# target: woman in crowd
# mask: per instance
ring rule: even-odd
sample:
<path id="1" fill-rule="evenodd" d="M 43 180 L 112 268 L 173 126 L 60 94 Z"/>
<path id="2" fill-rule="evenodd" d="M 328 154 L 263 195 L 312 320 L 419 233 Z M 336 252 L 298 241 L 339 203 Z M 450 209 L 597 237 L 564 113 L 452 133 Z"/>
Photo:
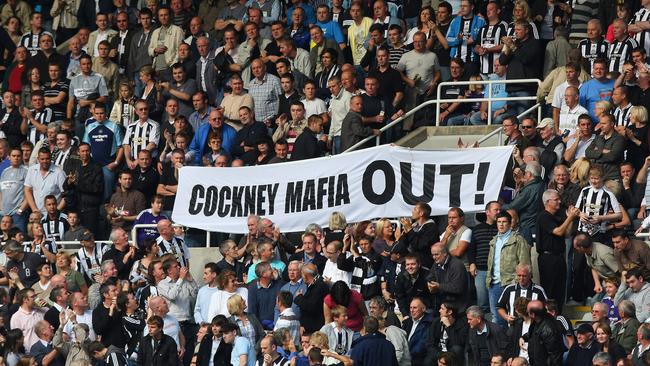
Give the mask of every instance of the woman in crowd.
<path id="1" fill-rule="evenodd" d="M 612 363 L 616 363 L 618 360 L 626 358 L 627 355 L 623 347 L 615 341 L 612 337 L 612 330 L 609 324 L 600 322 L 595 325 L 595 337 L 598 344 L 599 350 L 602 352 L 606 352 L 610 355 Z"/>
<path id="2" fill-rule="evenodd" d="M 649 132 L 650 130 L 647 124 L 648 116 L 648 110 L 643 106 L 632 106 L 629 111 L 630 125 L 617 127 L 617 131 L 626 139 L 626 161 L 631 162 L 636 172 L 639 171 L 649 153 Z"/>
<path id="3" fill-rule="evenodd" d="M 208 318 L 211 319 L 218 315 L 223 315 L 229 318 L 232 314 L 228 311 L 227 302 L 232 296 L 237 295 L 242 299 L 245 304 L 248 302 L 248 289 L 245 287 L 237 287 L 237 279 L 235 273 L 231 271 L 225 270 L 219 276 L 217 282 L 218 290 L 212 295 L 208 312 Z"/>
<path id="4" fill-rule="evenodd" d="M 72 293 L 75 292 L 81 292 L 85 295 L 89 294 L 88 293 L 88 287 L 82 274 L 79 272 L 71 268 L 72 261 L 71 256 L 64 252 L 58 252 L 56 255 L 56 261 L 57 273 L 65 277 L 66 282 L 68 291 Z"/>
<path id="5" fill-rule="evenodd" d="M 24 339 L 23 332 L 19 329 L 9 329 L 5 337 L 4 352 L 4 358 L 7 366 L 16 366 L 19 362 L 21 358 L 25 354 L 24 343 Z"/>
<path id="6" fill-rule="evenodd" d="M 383 218 L 376 221 L 376 230 L 377 236 L 373 242 L 372 247 L 374 251 L 382 256 L 387 257 L 390 255 L 390 251 L 395 242 L 393 226 L 392 222 L 388 218 Z"/>
<path id="7" fill-rule="evenodd" d="M 348 318 L 345 326 L 355 332 L 359 332 L 361 330 L 363 323 L 363 319 L 367 314 L 367 309 L 360 293 L 350 289 L 346 283 L 342 281 L 338 281 L 333 284 L 329 294 L 324 298 L 323 309 L 326 324 L 333 321 L 331 311 L 335 306 L 340 305 L 347 308 L 347 314 Z"/>
<path id="8" fill-rule="evenodd" d="M 144 86 L 142 94 L 137 97 L 145 101 L 146 101 L 149 111 L 150 116 L 157 112 L 158 108 L 157 103 L 157 95 L 158 91 L 156 87 L 155 74 L 154 70 L 149 66 L 145 66 L 140 69 L 139 76 L 141 81 Z"/>
<path id="9" fill-rule="evenodd" d="M 338 51 L 332 48 L 327 48 L 321 52 L 321 59 L 322 71 L 316 74 L 315 79 L 317 84 L 316 97 L 322 99 L 327 103 L 331 97 L 331 93 L 328 86 L 329 80 L 334 76 L 340 76 L 341 72 L 340 65 L 337 64 L 338 56 Z"/>
<path id="10" fill-rule="evenodd" d="M 227 299 L 227 309 L 230 314 L 229 321 L 239 327 L 241 335 L 249 340 L 251 345 L 256 345 L 266 334 L 259 320 L 255 315 L 246 313 L 247 304 L 239 294 L 234 294 Z"/>
<path id="11" fill-rule="evenodd" d="M 426 36 L 427 41 L 426 48 L 431 50 L 435 37 L 435 32 L 437 28 L 435 21 L 435 14 L 434 9 L 430 6 L 426 6 L 422 8 L 421 7 L 417 21 L 417 26 L 409 30 L 406 36 L 405 44 L 409 45 L 413 43 L 413 36 L 418 32 L 423 32 Z"/>
<path id="12" fill-rule="evenodd" d="M 143 253 L 143 257 L 135 261 L 131 270 L 129 281 L 137 287 L 141 287 L 145 285 L 149 279 L 148 270 L 150 264 L 154 259 L 158 257 L 159 248 L 155 239 L 145 239 L 141 248 Z"/>
<path id="13" fill-rule="evenodd" d="M 31 108 L 31 96 L 32 92 L 39 90 L 40 91 L 44 91 L 44 86 L 42 81 L 42 77 L 38 68 L 34 67 L 26 72 L 27 77 L 27 81 L 23 84 L 21 94 L 21 100 L 22 106 L 27 108 Z"/>

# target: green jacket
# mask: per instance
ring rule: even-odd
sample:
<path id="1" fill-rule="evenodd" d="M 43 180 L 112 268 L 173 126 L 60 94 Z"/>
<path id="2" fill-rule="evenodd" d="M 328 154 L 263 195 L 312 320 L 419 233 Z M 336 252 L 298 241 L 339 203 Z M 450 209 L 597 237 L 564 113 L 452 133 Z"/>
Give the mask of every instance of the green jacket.
<path id="1" fill-rule="evenodd" d="M 503 246 L 501 250 L 500 265 L 500 285 L 504 287 L 516 281 L 516 276 L 515 269 L 518 264 L 524 264 L 531 265 L 530 252 L 530 247 L 525 238 L 518 233 L 513 231 L 507 241 Z M 488 267 L 486 281 L 488 289 L 492 282 L 493 265 L 495 253 L 496 242 L 499 235 L 496 235 L 490 242 L 490 249 L 488 259 Z"/>

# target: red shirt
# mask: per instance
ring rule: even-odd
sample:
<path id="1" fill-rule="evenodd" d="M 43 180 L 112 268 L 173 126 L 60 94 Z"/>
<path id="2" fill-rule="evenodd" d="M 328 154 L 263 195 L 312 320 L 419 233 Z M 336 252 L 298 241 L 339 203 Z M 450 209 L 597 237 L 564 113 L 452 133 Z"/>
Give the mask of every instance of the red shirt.
<path id="1" fill-rule="evenodd" d="M 360 331 L 363 325 L 363 315 L 360 310 L 360 307 L 364 302 L 362 295 L 358 291 L 351 290 L 350 299 L 349 303 L 347 306 L 347 311 L 348 319 L 346 323 L 346 327 L 351 329 L 354 331 Z M 324 299 L 324 303 L 331 309 L 338 305 L 334 301 L 329 293 Z"/>
<path id="2" fill-rule="evenodd" d="M 25 70 L 25 64 L 21 65 L 16 65 L 11 71 L 8 78 L 8 90 L 16 94 L 21 93 L 22 89 L 22 75 Z"/>

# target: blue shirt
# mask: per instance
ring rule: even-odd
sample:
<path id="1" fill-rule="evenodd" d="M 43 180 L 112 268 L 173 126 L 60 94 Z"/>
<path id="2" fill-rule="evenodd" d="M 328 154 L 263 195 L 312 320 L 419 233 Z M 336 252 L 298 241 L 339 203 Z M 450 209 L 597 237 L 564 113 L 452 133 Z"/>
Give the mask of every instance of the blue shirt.
<path id="1" fill-rule="evenodd" d="M 595 113 L 595 107 L 597 102 L 602 101 L 609 101 L 613 92 L 615 81 L 608 79 L 604 82 L 601 82 L 595 79 L 592 79 L 582 84 L 579 91 L 579 104 L 586 108 L 595 123 L 599 123 Z"/>
<path id="2" fill-rule="evenodd" d="M 512 233 L 512 230 L 508 230 L 505 234 L 497 234 L 496 239 L 494 253 L 494 259 L 493 272 L 492 277 L 493 279 L 492 283 L 496 284 L 500 282 L 501 277 L 500 270 L 500 263 L 501 251 L 503 247 L 508 240 Z"/>
<path id="3" fill-rule="evenodd" d="M 506 88 L 506 83 L 495 83 L 491 85 L 492 91 L 492 97 L 497 98 L 507 97 L 508 95 Z M 506 101 L 494 101 L 491 108 L 493 112 L 498 109 L 504 108 Z M 504 77 L 500 77 L 496 74 L 490 74 L 488 77 L 489 80 L 505 80 L 505 74 Z"/>
<path id="4" fill-rule="evenodd" d="M 310 24 L 315 24 L 317 21 L 314 8 L 310 5 L 306 3 L 299 3 L 299 7 L 303 9 L 304 13 L 304 17 L 303 24 L 304 26 L 308 26 Z M 295 7 L 294 5 L 287 10 L 287 21 L 289 26 L 292 27 L 292 14 Z"/>
<path id="5" fill-rule="evenodd" d="M 137 217 L 133 225 L 140 224 L 156 224 L 163 219 L 167 219 L 167 217 L 163 215 L 154 215 L 151 209 L 147 209 L 140 212 Z M 138 229 L 137 238 L 137 244 L 141 247 L 146 239 L 156 239 L 159 235 L 156 227 L 149 228 Z"/>
<path id="6" fill-rule="evenodd" d="M 284 284 L 281 288 L 281 292 L 285 291 L 291 293 L 294 298 L 295 298 L 297 291 L 302 290 L 303 295 L 307 290 L 307 286 L 301 279 L 295 283 L 288 282 Z M 295 315 L 300 319 L 300 307 L 294 302 L 291 307 Z M 274 315 L 274 319 L 276 322 L 279 317 L 279 309 L 276 307 Z"/>
<path id="7" fill-rule="evenodd" d="M 235 340 L 231 354 L 231 366 L 239 366 L 240 362 L 240 355 L 247 354 L 247 366 L 254 366 L 256 361 L 256 353 L 254 347 L 252 347 L 249 340 L 245 337 L 237 336 Z"/>
<path id="8" fill-rule="evenodd" d="M 273 259 L 270 263 L 270 264 L 273 269 L 277 269 L 280 274 L 284 272 L 286 265 L 285 263 L 279 260 L 275 259 Z M 257 264 L 256 262 L 255 264 L 250 266 L 249 268 L 247 281 L 250 283 L 255 280 L 257 279 L 257 277 L 255 271 Z"/>
<path id="9" fill-rule="evenodd" d="M 345 39 L 342 32 L 340 25 L 336 22 L 330 21 L 326 23 L 318 22 L 315 23 L 322 29 L 324 34 L 327 39 L 335 40 L 338 44 L 345 43 Z"/>
<path id="10" fill-rule="evenodd" d="M 91 155 L 94 161 L 103 166 L 105 166 L 112 162 L 115 158 L 117 151 L 122 144 L 122 132 L 119 126 L 110 120 L 106 120 L 102 123 L 95 121 L 91 123 L 86 127 L 83 141 L 91 145 Z"/>

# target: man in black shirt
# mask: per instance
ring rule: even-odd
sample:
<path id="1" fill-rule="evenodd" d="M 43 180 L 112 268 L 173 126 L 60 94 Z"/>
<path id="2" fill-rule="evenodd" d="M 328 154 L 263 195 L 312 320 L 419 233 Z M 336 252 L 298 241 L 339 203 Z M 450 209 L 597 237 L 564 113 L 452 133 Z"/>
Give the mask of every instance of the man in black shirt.
<path id="1" fill-rule="evenodd" d="M 477 304 L 486 313 L 490 311 L 489 304 L 488 289 L 486 285 L 487 267 L 487 262 L 490 249 L 490 242 L 498 232 L 496 225 L 496 218 L 501 210 L 501 204 L 496 201 L 491 201 L 486 204 L 485 213 L 485 221 L 478 224 L 472 230 L 472 238 L 467 252 L 470 274 L 474 279 L 477 295 Z"/>
<path id="2" fill-rule="evenodd" d="M 542 199 L 544 206 L 544 211 L 538 214 L 536 225 L 537 251 L 539 255 L 538 262 L 541 286 L 547 291 L 549 298 L 555 299 L 559 304 L 563 304 L 564 301 L 566 281 L 566 263 L 564 258 L 565 242 L 565 236 L 571 232 L 573 221 L 578 218 L 580 214 L 580 210 L 572 206 L 568 208 L 566 214 L 560 211 L 561 199 L 557 191 L 548 189 L 542 194 Z"/>
<path id="3" fill-rule="evenodd" d="M 138 154 L 138 165 L 133 171 L 132 169 L 133 184 L 132 188 L 141 192 L 145 196 L 145 200 L 149 202 L 155 193 L 160 177 L 156 169 L 152 165 L 152 161 L 151 152 L 148 150 L 141 150 Z"/>
<path id="4" fill-rule="evenodd" d="M 127 339 L 121 327 L 122 313 L 117 306 L 117 298 L 119 291 L 114 280 L 109 280 L 100 286 L 100 294 L 102 298 L 102 302 L 93 310 L 92 317 L 92 325 L 97 335 L 101 337 L 101 342 L 107 347 L 112 345 L 116 347 L 122 348 L 126 345 Z"/>
<path id="5" fill-rule="evenodd" d="M 37 272 L 37 267 L 44 262 L 43 258 L 38 254 L 29 252 L 24 252 L 22 247 L 16 240 L 8 240 L 5 245 L 4 252 L 8 260 L 6 266 L 7 271 L 10 272 L 16 271 L 20 280 L 25 287 L 28 288 L 32 287 L 39 279 Z"/>
<path id="6" fill-rule="evenodd" d="M 104 261 L 108 259 L 113 260 L 118 272 L 117 277 L 121 280 L 128 280 L 131 269 L 135 260 L 135 256 L 136 248 L 132 246 L 129 246 L 128 240 L 128 236 L 125 230 L 121 228 L 115 228 L 110 235 L 110 239 L 113 243 L 113 246 L 103 255 L 102 260 Z"/>
<path id="7" fill-rule="evenodd" d="M 404 85 L 401 79 L 400 73 L 390 65 L 390 54 L 388 49 L 383 46 L 377 49 L 376 54 L 377 66 L 369 72 L 368 77 L 372 77 L 379 80 L 378 95 L 382 97 L 385 115 L 389 117 L 392 121 L 400 116 L 395 114 L 398 112 L 403 113 L 400 109 L 404 95 Z M 386 141 L 383 143 L 395 142 L 399 137 L 400 128 L 391 128 L 383 137 Z"/>

